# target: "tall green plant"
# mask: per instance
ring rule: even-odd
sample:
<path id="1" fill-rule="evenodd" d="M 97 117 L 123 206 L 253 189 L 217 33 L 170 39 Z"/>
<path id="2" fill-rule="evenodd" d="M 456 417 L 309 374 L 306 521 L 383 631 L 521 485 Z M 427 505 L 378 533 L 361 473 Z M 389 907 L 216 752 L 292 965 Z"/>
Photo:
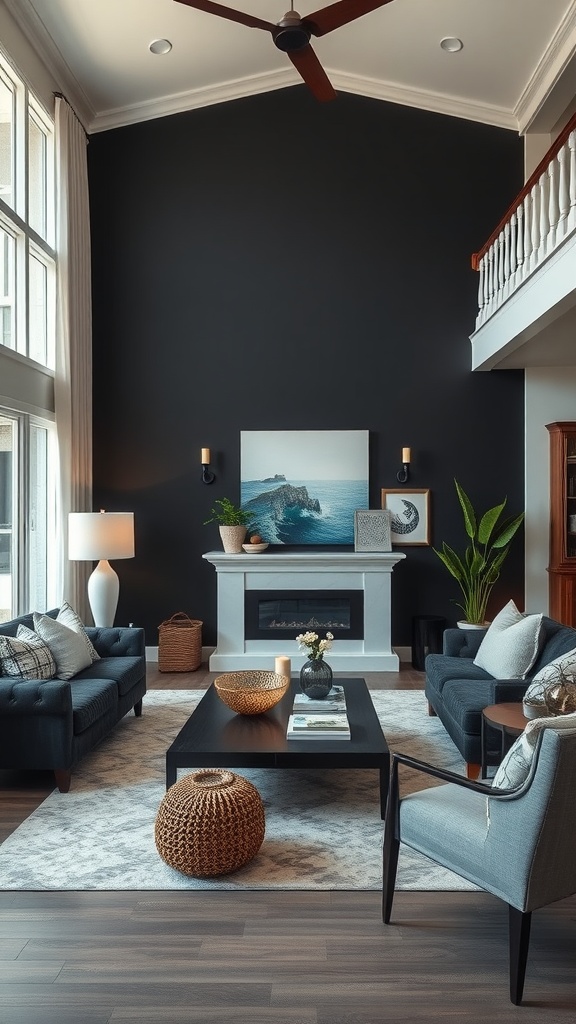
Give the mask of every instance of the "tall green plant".
<path id="1" fill-rule="evenodd" d="M 464 598 L 462 603 L 456 602 L 463 612 L 465 621 L 474 624 L 482 624 L 485 620 L 488 601 L 493 587 L 499 577 L 501 567 L 508 553 L 511 541 L 524 520 L 524 513 L 499 522 L 507 500 L 485 512 L 479 521 L 469 498 L 455 478 L 455 486 L 463 514 L 465 529 L 470 542 L 463 555 L 459 555 L 444 541 L 441 550 L 433 549 L 452 576 L 457 580 Z"/>

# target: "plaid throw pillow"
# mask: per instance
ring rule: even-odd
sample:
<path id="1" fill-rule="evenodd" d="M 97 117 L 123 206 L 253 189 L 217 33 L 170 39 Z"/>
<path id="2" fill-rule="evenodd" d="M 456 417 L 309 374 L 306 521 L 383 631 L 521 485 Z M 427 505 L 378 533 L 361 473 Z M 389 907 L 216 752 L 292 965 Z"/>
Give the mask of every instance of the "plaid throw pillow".
<path id="1" fill-rule="evenodd" d="M 49 647 L 40 637 L 23 625 L 19 625 L 16 638 L 0 634 L 0 673 L 5 676 L 9 676 L 24 679 L 49 679 L 54 678 L 56 671 L 56 664 Z"/>

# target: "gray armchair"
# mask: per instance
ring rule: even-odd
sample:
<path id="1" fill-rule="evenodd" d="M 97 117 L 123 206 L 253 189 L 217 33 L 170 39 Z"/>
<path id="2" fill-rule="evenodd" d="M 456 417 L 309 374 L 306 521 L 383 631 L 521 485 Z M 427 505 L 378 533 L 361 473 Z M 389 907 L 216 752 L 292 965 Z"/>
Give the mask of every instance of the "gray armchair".
<path id="1" fill-rule="evenodd" d="M 482 783 L 472 781 L 401 754 L 393 755 L 383 854 L 383 921 L 390 923 L 400 842 L 405 844 L 506 902 L 509 908 L 510 999 L 516 1005 L 521 1003 L 527 961 L 532 911 L 576 893 L 576 832 L 574 828 L 574 793 L 576 785 L 576 730 L 545 729 L 540 734 L 530 772 L 525 782 L 515 790 L 499 790 Z M 398 771 L 400 763 L 442 780 L 445 784 L 400 798 Z"/>

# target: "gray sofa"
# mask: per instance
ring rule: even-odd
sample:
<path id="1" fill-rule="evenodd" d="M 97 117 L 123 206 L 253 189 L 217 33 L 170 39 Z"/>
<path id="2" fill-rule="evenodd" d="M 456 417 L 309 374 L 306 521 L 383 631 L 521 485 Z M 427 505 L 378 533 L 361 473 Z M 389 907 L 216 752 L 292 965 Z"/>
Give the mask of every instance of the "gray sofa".
<path id="1" fill-rule="evenodd" d="M 497 679 L 472 663 L 485 634 L 485 630 L 449 629 L 444 632 L 443 654 L 428 654 L 425 663 L 425 691 L 430 713 L 438 716 L 467 764 L 469 777 L 476 778 L 481 762 L 481 720 L 483 708 L 496 703 L 521 701 L 527 688 L 535 674 L 557 657 L 576 647 L 576 631 L 544 615 L 539 654 L 527 677 L 523 679 Z"/>
<path id="2" fill-rule="evenodd" d="M 142 699 L 146 691 L 146 668 L 144 630 L 137 628 L 87 628 L 86 632 L 101 658 L 67 681 L 60 679 L 39 680 L 0 676 L 0 768 L 15 769 L 53 770 L 60 792 L 68 792 L 73 768 L 84 755 L 95 747 L 133 707 L 137 717 L 142 713 Z M 15 637 L 19 623 L 33 629 L 33 615 L 25 615 L 0 625 L 0 633 Z M 58 613 L 58 609 L 45 613 L 54 619 Z"/>

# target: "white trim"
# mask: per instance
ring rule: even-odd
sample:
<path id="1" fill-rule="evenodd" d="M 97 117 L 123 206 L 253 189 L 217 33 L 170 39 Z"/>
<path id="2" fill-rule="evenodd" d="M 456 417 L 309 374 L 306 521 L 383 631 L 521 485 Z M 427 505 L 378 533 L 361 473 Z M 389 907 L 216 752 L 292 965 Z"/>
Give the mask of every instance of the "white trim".
<path id="1" fill-rule="evenodd" d="M 529 130 L 539 132 L 548 132 L 552 128 L 574 94 L 572 90 L 561 109 L 550 115 L 542 126 L 537 116 L 545 111 L 550 94 L 554 98 L 553 90 L 561 81 L 561 77 L 576 54 L 576 0 L 572 0 L 571 4 L 562 19 L 517 102 L 513 111 L 518 124 L 520 135 Z M 569 80 L 574 77 L 568 74 Z"/>

